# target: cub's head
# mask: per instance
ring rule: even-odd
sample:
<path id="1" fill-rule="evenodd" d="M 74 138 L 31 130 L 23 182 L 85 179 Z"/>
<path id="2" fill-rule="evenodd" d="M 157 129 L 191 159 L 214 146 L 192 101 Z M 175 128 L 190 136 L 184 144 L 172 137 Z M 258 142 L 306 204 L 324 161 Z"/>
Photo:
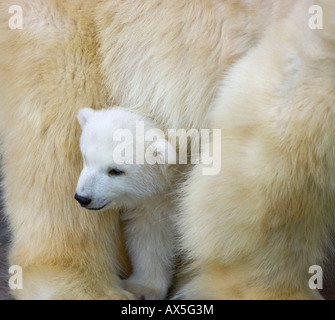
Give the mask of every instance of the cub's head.
<path id="1" fill-rule="evenodd" d="M 167 189 L 170 184 L 171 170 L 168 163 L 175 163 L 175 148 L 166 140 L 163 132 L 157 128 L 153 122 L 146 117 L 115 107 L 98 111 L 88 108 L 81 109 L 77 116 L 82 129 L 80 141 L 80 147 L 83 158 L 83 168 L 78 181 L 75 198 L 83 207 L 92 210 L 99 210 L 114 207 L 133 207 L 147 198 Z"/>

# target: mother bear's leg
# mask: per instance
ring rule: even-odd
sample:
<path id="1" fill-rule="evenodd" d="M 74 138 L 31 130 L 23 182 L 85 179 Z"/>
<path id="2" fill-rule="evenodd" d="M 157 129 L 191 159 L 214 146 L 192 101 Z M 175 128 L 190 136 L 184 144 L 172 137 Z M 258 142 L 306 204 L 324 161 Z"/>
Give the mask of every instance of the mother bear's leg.
<path id="1" fill-rule="evenodd" d="M 3 1 L 1 7 L 1 20 L 0 41 L 1 45 L 0 68 L 1 93 L 0 123 L 3 159 L 5 210 L 14 236 L 10 252 L 10 263 L 23 267 L 23 289 L 12 291 L 15 298 L 38 299 L 109 299 L 128 298 L 132 296 L 121 289 L 118 274 L 119 269 L 118 258 L 119 218 L 117 212 L 93 213 L 81 209 L 73 198 L 76 181 L 80 173 L 81 159 L 78 143 L 80 130 L 76 120 L 76 114 L 79 108 L 86 106 L 103 107 L 108 99 L 98 70 L 99 62 L 96 54 L 95 29 L 90 17 L 93 10 L 88 3 L 82 5 L 80 1 Z M 12 30 L 8 28 L 8 10 L 11 5 L 21 5 L 24 21 L 23 29 Z"/>
<path id="2" fill-rule="evenodd" d="M 324 264 L 326 247 L 332 245 L 331 236 L 334 229 L 335 153 L 334 143 L 335 69 L 335 36 L 334 1 L 318 1 L 324 9 L 324 30 L 313 31 L 307 27 L 307 14 L 311 2 L 297 1 L 284 18 L 274 22 L 257 46 L 253 49 L 233 67 L 220 88 L 211 113 L 212 128 L 222 128 L 221 145 L 221 172 L 214 176 L 205 176 L 201 165 L 194 169 L 184 190 L 183 209 L 180 215 L 180 226 L 184 248 L 191 258 L 195 276 L 179 291 L 179 297 L 191 299 L 320 299 L 321 295 L 311 283 L 310 267 Z"/>

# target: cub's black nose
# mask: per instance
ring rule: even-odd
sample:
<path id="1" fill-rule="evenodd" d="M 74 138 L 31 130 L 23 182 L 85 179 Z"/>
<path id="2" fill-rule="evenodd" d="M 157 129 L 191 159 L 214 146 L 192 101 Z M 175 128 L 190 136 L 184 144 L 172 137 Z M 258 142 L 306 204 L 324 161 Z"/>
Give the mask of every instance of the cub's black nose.
<path id="1" fill-rule="evenodd" d="M 81 196 L 77 194 L 76 193 L 74 198 L 79 202 L 81 206 L 86 206 L 90 204 L 91 203 L 91 199 L 84 197 Z"/>

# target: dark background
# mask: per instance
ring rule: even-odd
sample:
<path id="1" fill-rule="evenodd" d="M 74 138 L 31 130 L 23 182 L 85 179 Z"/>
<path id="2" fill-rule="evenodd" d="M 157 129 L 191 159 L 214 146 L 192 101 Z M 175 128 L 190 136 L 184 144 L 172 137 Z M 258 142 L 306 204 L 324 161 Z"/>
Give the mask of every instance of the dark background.
<path id="1" fill-rule="evenodd" d="M 6 300 L 10 299 L 8 292 L 8 269 L 7 256 L 9 241 L 10 238 L 7 224 L 3 215 L 3 207 L 1 187 L 1 173 L 0 175 L 0 300 Z M 0 159 L 1 161 L 1 156 Z"/>

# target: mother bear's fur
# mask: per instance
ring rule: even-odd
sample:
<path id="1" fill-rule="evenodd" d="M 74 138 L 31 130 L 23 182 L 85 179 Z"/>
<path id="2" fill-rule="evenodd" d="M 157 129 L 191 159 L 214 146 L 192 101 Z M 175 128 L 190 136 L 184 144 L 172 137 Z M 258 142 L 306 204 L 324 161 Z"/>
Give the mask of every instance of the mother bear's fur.
<path id="1" fill-rule="evenodd" d="M 205 116 L 222 74 L 257 43 L 270 23 L 290 10 L 292 1 L 246 0 L 223 1 L 217 0 L 196 1 L 180 0 L 95 1 L 73 0 L 64 1 L 20 0 L 3 0 L 0 5 L 0 134 L 2 146 L 6 213 L 13 233 L 10 262 L 24 267 L 24 289 L 14 292 L 16 298 L 81 299 L 110 299 L 131 298 L 130 294 L 121 289 L 118 274 L 126 274 L 130 266 L 123 248 L 118 213 L 112 211 L 96 214 L 82 210 L 73 199 L 76 181 L 80 173 L 81 163 L 78 142 L 80 131 L 75 117 L 80 107 L 102 108 L 111 105 L 120 105 L 151 116 L 164 128 L 199 128 L 207 126 Z M 12 5 L 22 5 L 24 22 L 23 30 L 10 30 L 8 8 Z"/>

